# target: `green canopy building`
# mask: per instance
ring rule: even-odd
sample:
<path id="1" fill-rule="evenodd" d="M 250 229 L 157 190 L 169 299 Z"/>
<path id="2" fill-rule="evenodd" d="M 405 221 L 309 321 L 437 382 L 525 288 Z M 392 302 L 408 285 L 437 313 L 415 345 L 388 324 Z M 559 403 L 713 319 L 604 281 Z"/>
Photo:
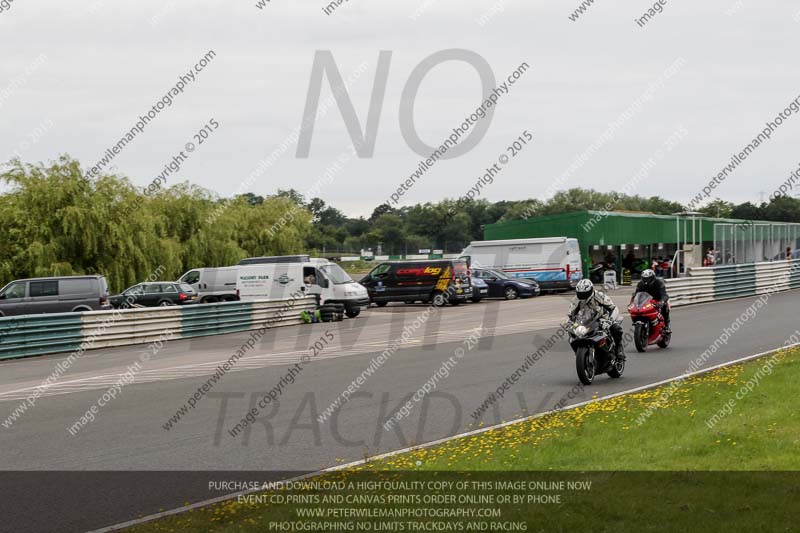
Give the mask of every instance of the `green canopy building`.
<path id="1" fill-rule="evenodd" d="M 653 258 L 673 259 L 677 251 L 690 242 L 700 247 L 703 253 L 714 246 L 717 252 L 717 263 L 730 263 L 751 261 L 771 260 L 775 254 L 781 254 L 787 245 L 796 248 L 800 236 L 800 226 L 793 224 L 775 223 L 704 217 L 697 214 L 667 215 L 633 212 L 578 211 L 567 213 L 492 224 L 484 227 L 484 240 L 554 237 L 578 238 L 583 261 L 584 275 L 593 265 L 613 258 L 618 272 L 621 272 L 623 262 L 629 264 L 630 260 L 651 262 Z M 740 240 L 747 241 L 746 245 L 736 245 Z M 715 224 L 717 231 L 715 246 Z"/>

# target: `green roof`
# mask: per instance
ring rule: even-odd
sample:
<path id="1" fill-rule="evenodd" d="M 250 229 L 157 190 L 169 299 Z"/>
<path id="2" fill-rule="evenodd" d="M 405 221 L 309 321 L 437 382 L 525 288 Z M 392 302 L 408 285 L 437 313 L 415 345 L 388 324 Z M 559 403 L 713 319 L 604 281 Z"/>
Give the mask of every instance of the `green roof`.
<path id="1" fill-rule="evenodd" d="M 607 212 L 592 210 L 594 211 L 579 211 L 492 224 L 485 227 L 483 236 L 487 240 L 564 236 L 578 239 L 582 246 L 601 245 L 669 243 L 678 243 L 676 216 L 629 212 Z M 749 222 L 741 219 L 732 219 L 697 216 L 695 224 L 698 238 L 702 227 L 702 241 L 713 241 L 713 226 L 717 223 L 726 223 L 739 224 Z M 691 217 L 685 216 L 680 219 L 685 220 L 691 234 Z"/>

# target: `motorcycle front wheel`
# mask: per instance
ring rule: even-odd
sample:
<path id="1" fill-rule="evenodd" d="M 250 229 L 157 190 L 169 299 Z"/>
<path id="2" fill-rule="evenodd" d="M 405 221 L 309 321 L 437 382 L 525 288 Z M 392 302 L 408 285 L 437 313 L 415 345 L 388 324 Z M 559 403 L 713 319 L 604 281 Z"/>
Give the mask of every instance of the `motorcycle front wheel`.
<path id="1" fill-rule="evenodd" d="M 594 379 L 596 371 L 595 366 L 594 348 L 589 346 L 579 346 L 576 351 L 576 368 L 579 379 L 584 385 L 591 385 Z"/>
<path id="2" fill-rule="evenodd" d="M 649 333 L 648 329 L 645 324 L 640 322 L 636 322 L 634 326 L 634 343 L 637 351 L 641 353 L 646 352 L 648 344 L 649 337 Z"/>

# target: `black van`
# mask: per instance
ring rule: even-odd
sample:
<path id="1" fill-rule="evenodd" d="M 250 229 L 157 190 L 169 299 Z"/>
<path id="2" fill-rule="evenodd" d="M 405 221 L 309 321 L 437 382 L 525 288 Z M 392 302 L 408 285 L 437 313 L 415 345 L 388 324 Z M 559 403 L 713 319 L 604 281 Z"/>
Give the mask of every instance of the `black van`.
<path id="1" fill-rule="evenodd" d="M 0 317 L 34 314 L 69 312 L 76 312 L 111 309 L 107 282 L 105 276 L 67 276 L 63 277 L 36 278 L 12 281 L 0 290 Z"/>
<path id="2" fill-rule="evenodd" d="M 367 290 L 371 302 L 381 307 L 392 301 L 411 303 L 418 301 L 430 302 L 439 307 L 448 302 L 452 305 L 457 305 L 471 297 L 471 285 L 467 262 L 463 260 L 418 260 L 416 261 L 392 261 L 380 263 L 365 277 L 360 282 Z"/>

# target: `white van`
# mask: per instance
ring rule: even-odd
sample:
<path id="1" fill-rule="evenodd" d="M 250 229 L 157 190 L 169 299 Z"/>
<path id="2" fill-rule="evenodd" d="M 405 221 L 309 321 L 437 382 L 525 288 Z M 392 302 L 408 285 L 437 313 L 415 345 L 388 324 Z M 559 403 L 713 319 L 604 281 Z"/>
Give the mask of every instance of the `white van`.
<path id="1" fill-rule="evenodd" d="M 553 237 L 551 238 L 541 238 L 483 241 L 473 241 L 461 254 L 476 268 L 489 268 L 499 270 L 514 278 L 527 278 L 536 280 L 543 290 L 568 290 L 573 288 L 582 277 L 582 265 L 578 239 L 563 237 Z"/>
<path id="2" fill-rule="evenodd" d="M 292 296 L 307 295 L 318 295 L 320 305 L 328 303 L 339 303 L 344 305 L 346 315 L 351 318 L 358 316 L 362 309 L 366 309 L 370 305 L 367 289 L 353 280 L 340 266 L 325 259 L 311 259 L 307 262 L 291 263 L 256 264 L 238 267 L 236 286 L 236 292 L 242 301 L 261 299 L 286 299 Z"/>
<path id="3" fill-rule="evenodd" d="M 188 284 L 198 293 L 201 303 L 212 303 L 232 301 L 238 300 L 239 298 L 236 292 L 237 272 L 240 267 L 236 266 L 228 266 L 230 267 L 208 268 L 198 268 L 190 270 L 181 276 L 177 281 Z"/>

